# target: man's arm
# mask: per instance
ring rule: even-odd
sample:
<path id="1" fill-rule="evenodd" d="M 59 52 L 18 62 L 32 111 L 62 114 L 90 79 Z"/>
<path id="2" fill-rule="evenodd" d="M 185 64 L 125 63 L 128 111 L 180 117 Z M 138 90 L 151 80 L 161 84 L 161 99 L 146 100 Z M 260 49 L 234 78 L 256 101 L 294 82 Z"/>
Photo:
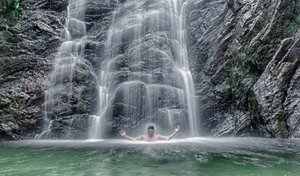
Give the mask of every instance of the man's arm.
<path id="1" fill-rule="evenodd" d="M 180 130 L 180 126 L 178 124 L 173 133 L 168 136 L 158 136 L 158 140 L 169 140 L 173 138 Z"/>
<path id="2" fill-rule="evenodd" d="M 140 136 L 135 138 L 128 136 L 125 130 L 124 129 L 120 130 L 119 134 L 121 134 L 119 135 L 129 140 L 135 141 L 136 140 L 143 140 L 143 136 Z"/>

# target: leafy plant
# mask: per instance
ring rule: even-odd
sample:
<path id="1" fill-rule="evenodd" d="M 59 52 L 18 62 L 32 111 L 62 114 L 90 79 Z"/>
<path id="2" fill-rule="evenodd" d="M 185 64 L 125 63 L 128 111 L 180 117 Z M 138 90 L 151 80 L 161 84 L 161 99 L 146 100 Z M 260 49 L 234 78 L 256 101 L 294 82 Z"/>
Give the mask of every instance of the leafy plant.
<path id="1" fill-rule="evenodd" d="M 21 14 L 26 12 L 27 10 L 26 4 L 27 0 L 0 0 L 0 39 L 2 40 L 6 40 L 6 41 L 10 40 L 12 41 L 14 37 L 12 31 L 20 31 L 21 27 L 21 23 L 17 20 L 20 18 L 18 18 Z"/>
<path id="2" fill-rule="evenodd" d="M 0 2 L 0 14 L 1 16 L 6 14 L 11 13 L 15 16 L 19 16 L 22 12 L 23 10 L 24 12 L 24 9 L 21 4 L 23 4 L 24 0 L 3 0 L 1 1 Z"/>
<path id="3" fill-rule="evenodd" d="M 21 23 L 17 22 L 13 25 L 15 26 L 12 26 L 13 29 L 17 31 L 19 31 L 21 28 Z"/>

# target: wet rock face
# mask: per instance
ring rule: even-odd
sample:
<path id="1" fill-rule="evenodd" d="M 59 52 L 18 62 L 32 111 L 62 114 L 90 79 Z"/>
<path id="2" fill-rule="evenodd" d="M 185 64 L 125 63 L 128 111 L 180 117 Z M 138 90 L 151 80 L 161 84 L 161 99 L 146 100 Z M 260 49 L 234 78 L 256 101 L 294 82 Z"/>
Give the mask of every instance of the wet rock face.
<path id="1" fill-rule="evenodd" d="M 1 38 L 0 47 L 0 98 L 0 138 L 9 139 L 18 139 L 26 136 L 32 138 L 41 128 L 43 116 L 42 106 L 44 97 L 45 84 L 45 80 L 51 68 L 51 63 L 53 60 L 57 47 L 61 42 L 60 35 L 64 21 L 64 14 L 63 10 L 67 7 L 61 3 L 59 10 L 54 7 L 50 7 L 47 1 L 38 1 L 40 2 L 29 1 L 29 4 L 33 9 L 32 13 L 27 13 L 18 18 L 21 28 L 18 30 L 12 30 L 10 37 L 3 40 Z"/>
<path id="2" fill-rule="evenodd" d="M 47 81 L 49 80 L 59 46 L 64 42 L 65 33 L 64 28 L 68 2 L 67 0 L 61 1 L 29 1 L 29 5 L 33 8 L 32 13 L 27 13 L 21 16 L 19 20 L 21 28 L 20 31 L 12 31 L 12 37 L 6 40 L 1 41 L 0 68 L 0 139 L 9 139 L 34 138 L 36 134 L 41 134 L 44 128 L 44 117 L 46 114 L 53 118 L 53 130 L 55 133 L 51 134 L 53 138 L 62 138 L 67 134 L 72 134 L 70 138 L 86 138 L 86 131 L 88 128 L 88 120 L 89 114 L 94 112 L 97 105 L 97 91 L 96 82 L 92 74 L 90 69 L 86 67 L 89 63 L 95 65 L 95 69 L 100 69 L 94 61 L 101 53 L 102 44 L 96 44 L 92 42 L 86 44 L 86 56 L 88 64 L 77 64 L 73 78 L 74 82 L 60 85 L 57 87 L 66 90 L 71 90 L 66 92 L 62 91 L 55 95 L 57 101 L 49 102 L 45 102 L 45 92 L 47 88 Z M 107 1 L 91 1 L 88 2 L 88 11 L 86 17 L 89 27 L 94 19 L 101 21 L 103 28 L 97 30 L 99 38 L 104 41 L 106 30 L 109 26 L 110 16 L 114 6 Z M 54 111 L 49 114 L 45 113 L 45 106 L 52 103 L 57 105 Z M 96 49 L 97 52 L 91 52 L 89 48 Z M 97 15 L 94 14 L 98 11 Z"/>
<path id="3" fill-rule="evenodd" d="M 227 135 L 249 135 L 273 137 L 282 137 L 299 136 L 299 119 L 297 107 L 299 107 L 296 84 L 298 78 L 299 56 L 299 37 L 296 33 L 300 26 L 295 20 L 299 17 L 299 3 L 294 1 L 237 1 L 191 1 L 190 22 L 188 26 L 190 42 L 189 51 L 189 57 L 194 76 L 199 103 L 199 111 L 201 112 L 202 134 L 222 136 Z M 230 123 L 234 116 L 237 123 Z M 210 18 L 206 19 L 204 14 L 209 14 Z"/>
<path id="4" fill-rule="evenodd" d="M 189 22 L 187 25 L 187 32 L 189 45 L 188 46 L 188 53 L 190 65 L 195 83 L 195 87 L 199 103 L 199 107 L 198 108 L 201 121 L 200 130 L 202 135 L 218 135 L 219 131 L 223 131 L 218 128 L 222 128 L 220 124 L 226 120 L 225 116 L 229 117 L 229 114 L 225 115 L 225 113 L 232 103 L 232 96 L 230 93 L 230 86 L 224 82 L 224 78 L 226 78 L 225 69 L 220 68 L 224 64 L 224 59 L 221 59 L 220 56 L 216 56 L 217 52 L 221 54 L 218 50 L 222 50 L 219 46 L 223 39 L 217 36 L 225 38 L 230 38 L 234 33 L 230 31 L 224 31 L 231 26 L 227 26 L 234 14 L 226 5 L 226 1 L 220 1 L 217 0 L 213 1 L 191 1 L 190 6 L 189 15 L 188 13 Z M 213 71 L 217 73 L 221 71 L 220 76 L 213 75 Z M 231 125 L 224 128 L 231 129 L 235 129 Z M 223 132 L 222 133 L 227 134 L 231 132 Z M 226 45 L 224 49 L 226 52 Z"/>
<path id="5" fill-rule="evenodd" d="M 105 111 L 103 116 L 104 122 L 108 132 L 105 132 L 104 136 L 115 135 L 120 128 L 126 128 L 128 132 L 144 131 L 145 126 L 149 123 L 155 123 L 163 132 L 172 131 L 176 122 L 175 118 L 176 114 L 185 113 L 189 110 L 185 90 L 188 88 L 183 79 L 188 79 L 185 74 L 187 73 L 187 68 L 184 63 L 186 60 L 184 54 L 185 43 L 180 39 L 182 30 L 180 25 L 184 23 L 186 19 L 181 19 L 181 11 L 184 11 L 184 3 L 172 1 L 144 0 L 146 1 L 127 1 L 120 4 L 114 13 L 113 22 L 110 27 L 107 36 L 110 36 L 106 42 L 100 76 L 101 79 L 99 84 L 103 87 L 100 90 L 100 99 L 104 99 L 107 95 L 110 97 L 107 108 L 103 107 L 99 110 Z M 188 120 L 189 116 L 182 117 L 182 126 L 188 133 L 189 129 Z"/>
<path id="6" fill-rule="evenodd" d="M 91 36 L 87 41 L 85 45 L 85 59 L 87 59 L 91 64 L 95 70 L 97 74 L 101 68 L 101 64 L 103 61 L 103 56 L 105 47 L 105 43 L 107 39 L 107 34 L 110 26 L 112 22 L 112 15 L 113 11 L 117 6 L 117 2 L 114 0 L 110 1 L 104 0 L 96 1 L 98 0 L 88 0 L 86 4 L 85 21 L 88 35 Z"/>
<path id="7" fill-rule="evenodd" d="M 201 135 L 230 136 L 300 137 L 300 99 L 299 95 L 300 71 L 299 63 L 300 37 L 300 2 L 291 0 L 260 0 L 256 1 L 246 0 L 189 0 L 187 14 L 187 44 L 189 64 L 194 80 L 198 104 L 197 108 L 199 116 Z M 85 42 L 84 54 L 85 64 L 76 66 L 72 84 L 68 82 L 60 85 L 62 89 L 69 90 L 67 94 L 63 92 L 57 93 L 55 102 L 45 102 L 46 83 L 53 68 L 54 61 L 59 47 L 64 41 L 64 27 L 68 0 L 60 1 L 56 0 L 48 1 L 43 0 L 38 2 L 30 1 L 30 5 L 34 8 L 32 12 L 20 17 L 21 31 L 12 31 L 9 39 L 0 41 L 0 139 L 32 138 L 37 134 L 41 133 L 44 127 L 44 107 L 50 103 L 55 104 L 55 110 L 47 115 L 53 119 L 51 138 L 86 138 L 89 120 L 89 116 L 96 111 L 98 94 L 97 81 L 93 73 L 99 73 L 105 58 L 105 44 L 112 21 L 113 11 L 118 5 L 117 1 L 99 0 L 87 0 L 85 20 L 87 33 L 90 37 Z M 116 87 L 131 77 L 141 77 L 141 82 L 125 86 L 137 87 L 135 92 L 127 92 L 121 87 L 115 91 L 116 96 L 111 105 L 111 119 L 106 123 L 112 127 L 106 132 L 108 136 L 116 132 L 121 125 L 132 129 L 145 116 L 143 106 L 134 112 L 135 120 L 122 116 L 133 107 L 137 107 L 144 101 L 142 92 L 146 90 L 143 81 L 148 79 L 146 74 L 132 75 L 136 72 L 145 73 L 150 70 L 159 70 L 151 76 L 152 81 L 159 84 L 163 80 L 170 81 L 168 84 L 180 89 L 182 85 L 176 84 L 175 77 L 163 77 L 168 73 L 173 71 L 170 63 L 161 61 L 168 61 L 162 53 L 149 52 L 149 46 L 156 45 L 162 50 L 171 43 L 163 40 L 167 37 L 145 35 L 143 45 L 145 52 L 141 52 L 142 58 L 151 57 L 153 61 L 151 68 L 146 67 L 148 61 L 133 62 L 135 54 L 128 44 L 120 46 L 116 43 L 114 47 L 126 51 L 127 55 L 119 56 L 111 66 L 119 72 L 112 76 L 116 77 L 111 85 Z M 177 102 L 162 101 L 158 106 L 162 108 L 172 106 L 176 109 L 187 108 Z M 137 99 L 136 104 L 124 104 L 125 94 L 134 94 L 133 98 Z M 182 117 L 186 116 L 186 112 L 172 112 L 176 114 L 175 122 L 183 123 Z M 161 88 L 164 94 L 176 99 L 176 95 L 165 88 Z M 122 41 L 130 43 L 130 38 L 123 37 Z M 169 26 L 167 18 L 163 27 Z M 127 30 L 128 34 L 123 36 L 131 36 L 131 30 Z M 118 2 L 124 4 L 127 0 Z"/>
<path id="8" fill-rule="evenodd" d="M 285 137 L 289 136 L 289 132 L 288 129 L 290 129 L 292 133 L 291 135 L 295 135 L 294 132 L 297 127 L 297 123 L 298 119 L 295 119 L 294 110 L 293 108 L 297 108 L 297 103 L 291 102 L 292 98 L 295 102 L 295 97 L 291 98 L 291 94 L 295 94 L 294 84 L 295 78 L 293 77 L 297 77 L 296 71 L 298 68 L 300 59 L 298 59 L 299 54 L 299 48 L 300 44 L 299 39 L 290 38 L 283 40 L 281 45 L 279 49 L 275 55 L 266 68 L 264 72 L 254 86 L 253 90 L 260 105 L 262 118 L 266 125 L 267 129 L 272 135 L 276 136 Z M 293 114 L 290 116 L 286 113 Z M 289 86 L 291 86 L 288 94 Z M 292 103 L 293 107 L 289 104 Z M 285 121 L 288 120 L 288 123 Z M 284 106 L 289 105 L 286 107 Z"/>
<path id="9" fill-rule="evenodd" d="M 300 118 L 299 103 L 299 89 L 300 91 L 299 84 L 299 79 L 300 73 L 299 66 L 295 72 L 295 73 L 290 82 L 290 86 L 287 91 L 287 97 L 284 102 L 285 112 L 287 112 L 285 119 L 291 136 L 294 137 L 300 137 L 300 121 L 299 116 Z"/>
<path id="10" fill-rule="evenodd" d="M 51 125 L 51 130 L 52 132 L 48 134 L 47 138 L 50 139 L 85 139 L 87 138 L 87 134 L 86 130 L 89 126 L 88 120 L 86 119 L 89 119 L 89 114 L 74 114 L 70 115 L 65 115 L 60 118 L 59 117 L 54 120 Z"/>
<path id="11" fill-rule="evenodd" d="M 106 40 L 105 34 L 108 28 L 93 28 L 96 24 L 100 23 L 104 26 L 108 26 L 111 19 L 111 15 L 115 2 L 97 1 L 69 1 L 68 15 L 63 33 L 64 41 L 59 48 L 57 53 L 55 59 L 51 73 L 48 77 L 43 107 L 44 111 L 44 126 L 43 130 L 38 136 L 38 138 L 78 139 L 86 139 L 88 135 L 90 116 L 97 113 L 99 105 L 98 101 L 99 97 L 98 83 L 97 76 L 101 59 L 102 52 L 97 51 L 98 47 L 103 47 L 104 40 Z"/>

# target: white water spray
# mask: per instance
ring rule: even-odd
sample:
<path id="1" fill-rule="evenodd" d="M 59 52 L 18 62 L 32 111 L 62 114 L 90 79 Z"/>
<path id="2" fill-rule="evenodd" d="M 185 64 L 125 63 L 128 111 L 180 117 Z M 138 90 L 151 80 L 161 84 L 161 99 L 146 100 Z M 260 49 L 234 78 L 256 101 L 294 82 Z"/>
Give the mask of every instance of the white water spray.
<path id="1" fill-rule="evenodd" d="M 121 126 L 124 120 L 125 125 L 131 125 L 129 132 L 144 131 L 140 129 L 148 123 L 154 123 L 167 132 L 174 128 L 175 123 L 186 124 L 185 128 L 189 128 L 189 136 L 198 136 L 198 128 L 195 94 L 193 81 L 189 66 L 186 43 L 186 12 L 188 0 L 136 0 L 134 1 L 128 1 L 118 7 L 113 14 L 112 24 L 108 32 L 105 53 L 105 60 L 101 66 L 99 92 L 99 101 L 100 103 L 98 115 L 94 117 L 90 131 L 90 138 L 96 139 L 104 136 L 103 132 L 105 128 L 116 128 L 116 126 L 106 126 L 105 122 L 109 121 L 115 123 L 112 119 L 118 119 Z"/>

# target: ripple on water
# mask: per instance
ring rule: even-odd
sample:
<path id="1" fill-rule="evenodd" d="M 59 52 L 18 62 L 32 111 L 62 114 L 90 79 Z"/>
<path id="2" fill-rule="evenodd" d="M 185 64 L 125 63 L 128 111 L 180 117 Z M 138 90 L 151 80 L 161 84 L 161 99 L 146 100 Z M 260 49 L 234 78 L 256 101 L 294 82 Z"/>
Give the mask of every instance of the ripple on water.
<path id="1" fill-rule="evenodd" d="M 238 176 L 238 175 L 247 176 L 257 175 L 262 176 L 299 176 L 300 170 L 300 150 L 298 141 L 290 140 L 283 141 L 268 139 L 246 138 L 194 138 L 190 139 L 185 139 L 175 140 L 168 142 L 156 142 L 152 143 L 140 142 L 131 142 L 123 140 L 72 141 L 30 141 L 2 142 L 0 145 L 0 175 L 41 175 L 46 176 L 51 175 L 95 175 L 108 176 L 119 175 L 123 176 L 132 175 L 173 175 Z"/>

